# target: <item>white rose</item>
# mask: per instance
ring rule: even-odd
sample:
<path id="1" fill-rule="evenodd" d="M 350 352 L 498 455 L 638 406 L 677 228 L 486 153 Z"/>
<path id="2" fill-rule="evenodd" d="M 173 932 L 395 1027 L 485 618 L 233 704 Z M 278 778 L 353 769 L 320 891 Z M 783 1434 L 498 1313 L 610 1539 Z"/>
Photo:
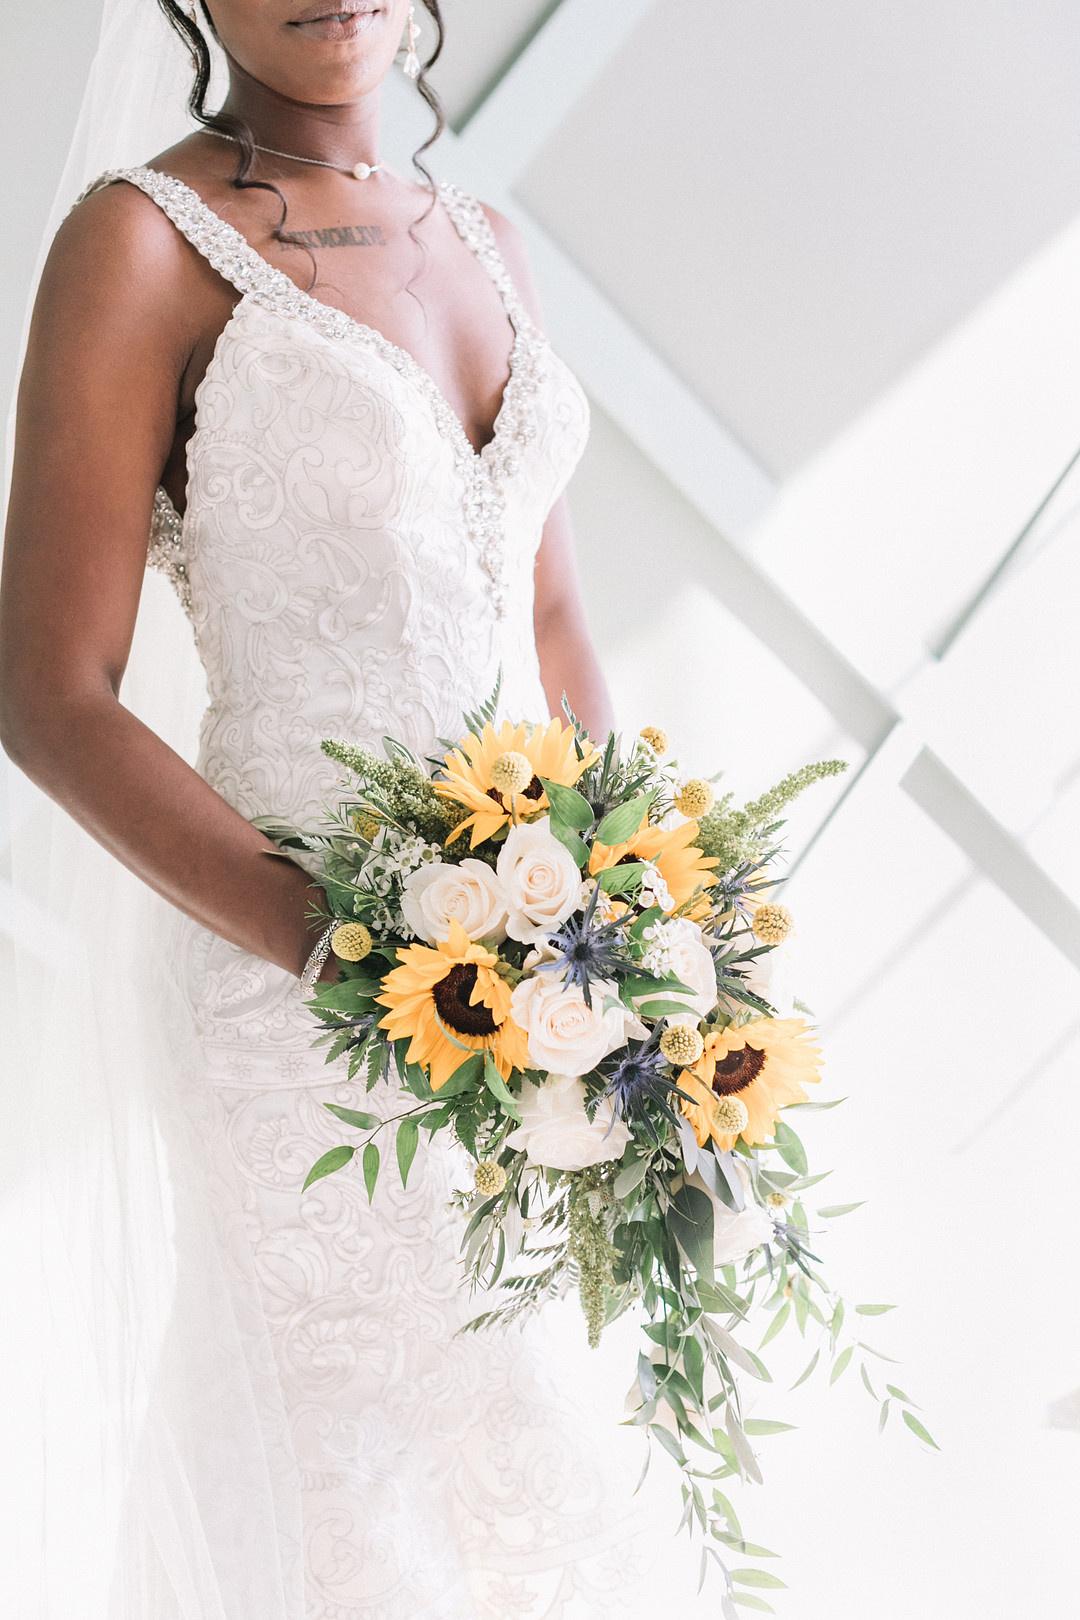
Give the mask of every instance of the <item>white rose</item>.
<path id="1" fill-rule="evenodd" d="M 624 1122 L 615 1117 L 611 1099 L 605 1098 L 598 1103 L 594 1119 L 590 1121 L 585 1108 L 586 1089 L 582 1079 L 571 1076 L 554 1075 L 539 1085 L 523 1082 L 518 1100 L 523 1122 L 505 1138 L 508 1145 L 526 1153 L 529 1163 L 559 1170 L 576 1171 L 603 1162 L 621 1158 L 629 1139 L 629 1132 Z"/>
<path id="2" fill-rule="evenodd" d="M 498 855 L 496 869 L 508 906 L 507 933 L 513 939 L 530 943 L 555 931 L 579 906 L 582 885 L 580 872 L 574 857 L 549 831 L 549 818 L 545 815 L 532 822 L 512 826 Z"/>
<path id="3" fill-rule="evenodd" d="M 744 1208 L 737 1212 L 715 1197 L 697 1171 L 687 1177 L 688 1183 L 705 1192 L 712 1202 L 714 1229 L 714 1262 L 717 1267 L 733 1264 L 770 1240 L 774 1230 L 772 1219 L 767 1210 L 754 1200 L 749 1173 L 738 1159 L 732 1160 L 743 1190 Z"/>
<path id="4" fill-rule="evenodd" d="M 534 1068 L 565 1076 L 579 1076 L 592 1070 L 602 1058 L 624 1044 L 631 1034 L 643 1039 L 649 1031 L 620 1001 L 605 1008 L 605 999 L 617 994 L 611 981 L 593 981 L 590 986 L 591 1007 L 586 1005 L 582 988 L 569 984 L 557 973 L 546 969 L 520 981 L 511 993 L 511 1016 L 526 1033 L 530 1060 Z"/>
<path id="5" fill-rule="evenodd" d="M 695 1022 L 713 1010 L 718 1000 L 715 959 L 704 942 L 701 928 L 690 919 L 682 918 L 663 924 L 662 943 L 667 969 L 689 988 L 689 994 L 674 990 L 650 994 L 682 1002 L 695 1016 Z"/>
<path id="6" fill-rule="evenodd" d="M 457 864 L 437 861 L 424 864 L 408 875 L 402 886 L 401 910 L 408 926 L 423 942 L 433 944 L 448 937 L 450 920 L 457 919 L 471 939 L 490 938 L 499 942 L 506 938 L 507 903 L 497 876 L 490 866 L 477 858 L 466 858 Z"/>

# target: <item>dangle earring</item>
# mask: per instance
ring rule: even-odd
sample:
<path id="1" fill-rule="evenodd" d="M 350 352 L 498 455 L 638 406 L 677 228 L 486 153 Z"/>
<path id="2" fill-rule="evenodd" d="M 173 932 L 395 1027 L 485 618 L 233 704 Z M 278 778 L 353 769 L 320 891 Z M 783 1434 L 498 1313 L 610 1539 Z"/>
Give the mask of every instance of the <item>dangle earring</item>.
<path id="1" fill-rule="evenodd" d="M 421 68 L 416 48 L 420 32 L 419 26 L 416 20 L 414 2 L 410 0 L 409 11 L 407 20 L 405 45 L 406 53 L 403 64 L 403 71 L 411 79 L 416 79 L 419 75 Z"/>

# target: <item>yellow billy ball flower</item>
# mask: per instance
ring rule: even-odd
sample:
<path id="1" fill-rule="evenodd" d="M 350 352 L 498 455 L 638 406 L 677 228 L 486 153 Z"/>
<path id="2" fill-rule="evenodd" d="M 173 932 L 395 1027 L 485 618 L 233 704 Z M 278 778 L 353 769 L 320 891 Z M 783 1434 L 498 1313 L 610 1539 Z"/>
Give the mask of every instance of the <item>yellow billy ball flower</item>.
<path id="1" fill-rule="evenodd" d="M 659 1044 L 661 1051 L 668 1061 L 677 1066 L 684 1066 L 695 1063 L 702 1055 L 704 1048 L 704 1042 L 699 1030 L 689 1024 L 675 1024 L 667 1027 L 662 1034 Z"/>
<path id="2" fill-rule="evenodd" d="M 676 808 L 685 816 L 692 819 L 698 819 L 708 812 L 714 802 L 714 794 L 711 785 L 703 779 L 692 778 L 683 783 L 674 800 Z"/>
<path id="3" fill-rule="evenodd" d="M 373 841 L 381 824 L 380 820 L 374 813 L 364 810 L 355 811 L 352 817 L 353 826 L 358 833 L 369 842 Z"/>
<path id="4" fill-rule="evenodd" d="M 763 902 L 755 910 L 751 923 L 751 930 L 760 941 L 771 946 L 779 945 L 788 936 L 792 926 L 792 915 L 786 907 L 776 902 Z"/>
<path id="5" fill-rule="evenodd" d="M 474 1179 L 477 1192 L 486 1197 L 498 1195 L 505 1187 L 507 1180 L 506 1170 L 496 1161 L 480 1161 L 474 1168 Z"/>
<path id="6" fill-rule="evenodd" d="M 739 1133 L 747 1126 L 749 1119 L 747 1107 L 736 1095 L 722 1095 L 717 1097 L 714 1106 L 714 1117 L 717 1128 L 724 1133 Z"/>
<path id="7" fill-rule="evenodd" d="M 364 959 L 372 950 L 373 942 L 370 931 L 364 924 L 357 922 L 346 922 L 337 927 L 331 937 L 331 948 L 336 956 L 343 961 L 358 962 Z"/>
<path id="8" fill-rule="evenodd" d="M 647 726 L 641 729 L 639 736 L 656 755 L 663 755 L 668 751 L 669 741 L 666 733 L 661 728 L 653 726 Z"/>
<path id="9" fill-rule="evenodd" d="M 492 786 L 503 795 L 514 795 L 522 793 L 529 786 L 534 774 L 532 763 L 523 753 L 513 750 L 499 754 L 491 764 L 490 775 Z"/>
<path id="10" fill-rule="evenodd" d="M 787 1207 L 788 1199 L 782 1192 L 773 1191 L 767 1194 L 765 1201 L 767 1207 L 773 1210 L 782 1210 Z"/>

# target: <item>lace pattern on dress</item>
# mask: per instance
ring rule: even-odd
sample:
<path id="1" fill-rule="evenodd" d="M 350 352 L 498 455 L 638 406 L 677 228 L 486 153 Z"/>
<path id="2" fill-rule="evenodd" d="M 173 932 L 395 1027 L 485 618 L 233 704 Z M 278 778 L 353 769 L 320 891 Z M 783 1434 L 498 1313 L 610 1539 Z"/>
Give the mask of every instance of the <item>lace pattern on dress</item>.
<path id="1" fill-rule="evenodd" d="M 277 312 L 303 319 L 331 338 L 363 344 L 408 378 L 426 400 L 441 434 L 450 444 L 462 478 L 464 514 L 468 536 L 476 546 L 498 617 L 506 614 L 505 484 L 518 470 L 521 450 L 536 437 L 534 399 L 547 370 L 549 345 L 523 306 L 481 205 L 473 195 L 446 181 L 435 188 L 460 236 L 471 249 L 494 282 L 514 331 L 507 381 L 490 440 L 477 452 L 461 421 L 430 373 L 409 353 L 366 324 L 302 291 L 289 276 L 258 253 L 241 233 L 210 208 L 194 189 L 176 177 L 142 165 L 104 171 L 76 199 L 117 179 L 127 179 L 152 198 L 214 269 L 246 296 Z M 176 543 L 154 549 L 154 560 L 169 556 L 182 562 L 182 519 Z M 167 569 L 182 596 L 176 574 Z"/>

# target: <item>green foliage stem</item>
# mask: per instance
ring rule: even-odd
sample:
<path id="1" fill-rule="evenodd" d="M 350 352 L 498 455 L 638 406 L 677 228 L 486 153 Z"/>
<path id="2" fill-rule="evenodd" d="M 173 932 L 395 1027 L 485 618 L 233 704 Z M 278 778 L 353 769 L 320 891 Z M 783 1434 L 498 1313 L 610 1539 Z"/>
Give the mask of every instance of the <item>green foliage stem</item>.
<path id="1" fill-rule="evenodd" d="M 412 826 L 420 837 L 430 842 L 442 842 L 449 831 L 461 817 L 461 809 L 437 795 L 430 779 L 422 769 L 402 758 L 382 759 L 370 750 L 333 739 L 326 739 L 320 744 L 324 753 L 356 774 L 367 788 L 376 790 L 396 822 Z"/>
<path id="2" fill-rule="evenodd" d="M 839 758 L 805 764 L 739 810 L 731 806 L 732 795 L 728 793 L 700 820 L 697 842 L 707 856 L 717 856 L 719 873 L 727 872 L 759 856 L 764 831 L 793 800 L 814 782 L 840 774 L 848 768 L 848 762 Z"/>

